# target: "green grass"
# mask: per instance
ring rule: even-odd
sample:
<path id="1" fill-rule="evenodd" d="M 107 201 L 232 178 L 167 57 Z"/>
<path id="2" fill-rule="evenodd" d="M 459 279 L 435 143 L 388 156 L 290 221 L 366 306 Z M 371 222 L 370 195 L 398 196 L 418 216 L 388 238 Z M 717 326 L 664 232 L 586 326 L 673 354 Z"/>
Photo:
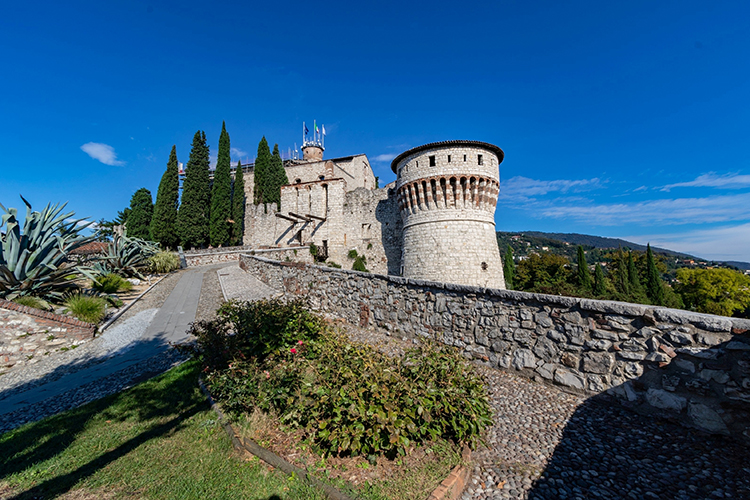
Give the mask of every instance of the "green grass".
<path id="1" fill-rule="evenodd" d="M 133 285 L 124 278 L 114 273 L 110 273 L 99 277 L 96 282 L 92 283 L 92 288 L 102 293 L 109 294 L 120 292 L 126 292 L 131 290 Z"/>
<path id="2" fill-rule="evenodd" d="M 234 454 L 229 439 L 197 387 L 198 364 L 191 361 L 129 390 L 0 435 L 0 493 L 12 491 L 18 499 L 53 498 L 75 490 L 95 499 L 101 491 L 114 492 L 114 498 L 195 499 L 246 499 L 265 500 L 324 499 L 322 493 L 275 471 L 270 471 L 256 459 L 245 461 Z"/>
<path id="3" fill-rule="evenodd" d="M 92 323 L 97 323 L 104 318 L 106 310 L 106 304 L 105 300 L 99 297 L 94 297 L 81 294 L 69 296 L 65 301 L 65 305 L 76 318 L 82 321 Z"/>
<path id="4" fill-rule="evenodd" d="M 20 305 L 43 310 L 47 310 L 48 308 L 43 301 L 33 296 L 26 295 L 14 298 L 12 301 Z"/>

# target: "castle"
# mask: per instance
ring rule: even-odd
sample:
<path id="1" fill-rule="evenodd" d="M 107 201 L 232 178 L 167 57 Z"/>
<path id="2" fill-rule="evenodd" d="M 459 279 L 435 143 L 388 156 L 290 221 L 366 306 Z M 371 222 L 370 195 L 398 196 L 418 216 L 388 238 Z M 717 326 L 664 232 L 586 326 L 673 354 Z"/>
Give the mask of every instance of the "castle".
<path id="1" fill-rule="evenodd" d="M 426 280 L 504 289 L 503 270 L 495 234 L 494 214 L 499 190 L 499 166 L 505 155 L 499 147 L 478 141 L 450 141 L 427 144 L 406 151 L 394 159 L 391 166 L 397 177 L 396 181 L 379 188 L 367 157 L 363 154 L 325 160 L 323 143 L 307 140 L 302 147 L 303 159 L 287 160 L 284 165 L 290 184 L 281 187 L 281 205 L 253 205 L 253 165 L 243 165 L 247 203 L 245 219 L 244 245 L 260 248 L 270 248 L 314 245 L 317 249 L 316 258 L 351 268 L 351 250 L 365 257 L 368 270 L 377 273 Z"/>

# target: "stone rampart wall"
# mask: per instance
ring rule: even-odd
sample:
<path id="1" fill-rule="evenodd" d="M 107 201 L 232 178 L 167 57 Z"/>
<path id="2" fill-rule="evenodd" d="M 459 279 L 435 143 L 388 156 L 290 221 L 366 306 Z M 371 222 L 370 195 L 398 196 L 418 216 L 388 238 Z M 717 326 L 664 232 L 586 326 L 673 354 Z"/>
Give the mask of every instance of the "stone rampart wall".
<path id="1" fill-rule="evenodd" d="M 242 268 L 274 288 L 305 297 L 315 309 L 341 317 L 354 324 L 377 327 L 387 334 L 413 338 L 426 337 L 460 348 L 467 357 L 496 368 L 507 370 L 571 391 L 590 395 L 607 393 L 635 410 L 665 414 L 685 424 L 708 431 L 750 437 L 750 321 L 650 306 L 446 284 L 274 261 L 257 256 L 243 255 L 240 262 Z"/>
<path id="2" fill-rule="evenodd" d="M 233 261 L 238 261 L 241 254 L 248 253 L 253 253 L 281 261 L 294 262 L 312 263 L 313 259 L 308 246 L 262 249 L 254 248 L 250 246 L 238 246 L 234 247 L 230 247 L 210 249 L 192 250 L 183 254 L 188 267 L 195 267 Z"/>
<path id="3" fill-rule="evenodd" d="M 83 322 L 75 319 L 36 309 L 0 299 L 0 374 L 12 366 L 35 362 L 45 353 L 63 349 L 68 349 L 92 339 L 96 330 L 96 325 Z"/>

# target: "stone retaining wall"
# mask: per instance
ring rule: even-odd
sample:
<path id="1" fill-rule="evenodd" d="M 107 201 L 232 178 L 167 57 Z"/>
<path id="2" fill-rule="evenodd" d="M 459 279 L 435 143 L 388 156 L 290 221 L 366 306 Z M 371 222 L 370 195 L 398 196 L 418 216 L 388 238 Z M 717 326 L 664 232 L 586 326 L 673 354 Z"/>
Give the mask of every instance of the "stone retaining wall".
<path id="1" fill-rule="evenodd" d="M 62 349 L 68 349 L 92 339 L 96 330 L 96 325 L 83 322 L 76 319 L 20 305 L 15 303 L 0 299 L 0 374 L 15 365 L 32 363 L 46 353 Z"/>
<path id="2" fill-rule="evenodd" d="M 262 249 L 255 249 L 250 246 L 238 246 L 231 247 L 208 249 L 192 250 L 183 253 L 187 267 L 195 267 L 239 260 L 240 254 L 251 252 L 269 257 L 273 259 L 312 263 L 313 259 L 309 252 L 309 247 L 293 247 Z"/>
<path id="3" fill-rule="evenodd" d="M 255 255 L 243 255 L 240 260 L 241 267 L 271 287 L 306 297 L 313 308 L 341 317 L 354 324 L 377 327 L 390 335 L 405 337 L 429 337 L 461 349 L 466 356 L 496 368 L 507 370 L 574 392 L 591 395 L 605 393 L 615 397 L 625 405 L 639 411 L 665 414 L 685 424 L 711 432 L 750 437 L 750 321 L 651 306 L 445 284 L 271 260 Z"/>

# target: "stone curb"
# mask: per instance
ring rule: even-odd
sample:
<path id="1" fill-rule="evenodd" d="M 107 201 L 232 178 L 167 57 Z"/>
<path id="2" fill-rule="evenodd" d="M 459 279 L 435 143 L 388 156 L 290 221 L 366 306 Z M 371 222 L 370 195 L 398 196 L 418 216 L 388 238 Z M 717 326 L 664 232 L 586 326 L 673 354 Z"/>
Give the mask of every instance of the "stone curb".
<path id="1" fill-rule="evenodd" d="M 470 464 L 471 456 L 471 452 L 467 445 L 463 447 L 462 454 L 462 458 L 463 464 L 456 466 L 434 491 L 430 495 L 426 500 L 458 500 L 468 485 L 471 469 Z"/>
<path id="2" fill-rule="evenodd" d="M 299 468 L 288 462 L 278 455 L 262 447 L 250 439 L 240 439 L 236 432 L 228 421 L 204 384 L 201 377 L 198 381 L 201 390 L 206 397 L 212 409 L 216 414 L 220 423 L 230 438 L 234 449 L 241 452 L 246 451 L 262 460 L 272 466 L 291 476 L 295 475 L 303 481 L 320 489 L 332 500 L 354 500 L 332 487 L 322 482 L 308 474 L 306 470 Z"/>
<path id="3" fill-rule="evenodd" d="M 107 329 L 133 305 L 137 302 L 146 294 L 150 291 L 164 279 L 173 272 L 170 272 L 162 277 L 143 292 L 132 301 L 126 306 L 111 318 L 103 325 L 99 329 L 99 334 L 103 333 Z"/>
<path id="4" fill-rule="evenodd" d="M 0 308 L 23 313 L 33 316 L 55 321 L 90 330 L 92 335 L 92 337 L 96 330 L 96 324 L 84 322 L 77 319 L 38 309 L 18 304 L 14 302 L 3 299 L 0 299 Z"/>

